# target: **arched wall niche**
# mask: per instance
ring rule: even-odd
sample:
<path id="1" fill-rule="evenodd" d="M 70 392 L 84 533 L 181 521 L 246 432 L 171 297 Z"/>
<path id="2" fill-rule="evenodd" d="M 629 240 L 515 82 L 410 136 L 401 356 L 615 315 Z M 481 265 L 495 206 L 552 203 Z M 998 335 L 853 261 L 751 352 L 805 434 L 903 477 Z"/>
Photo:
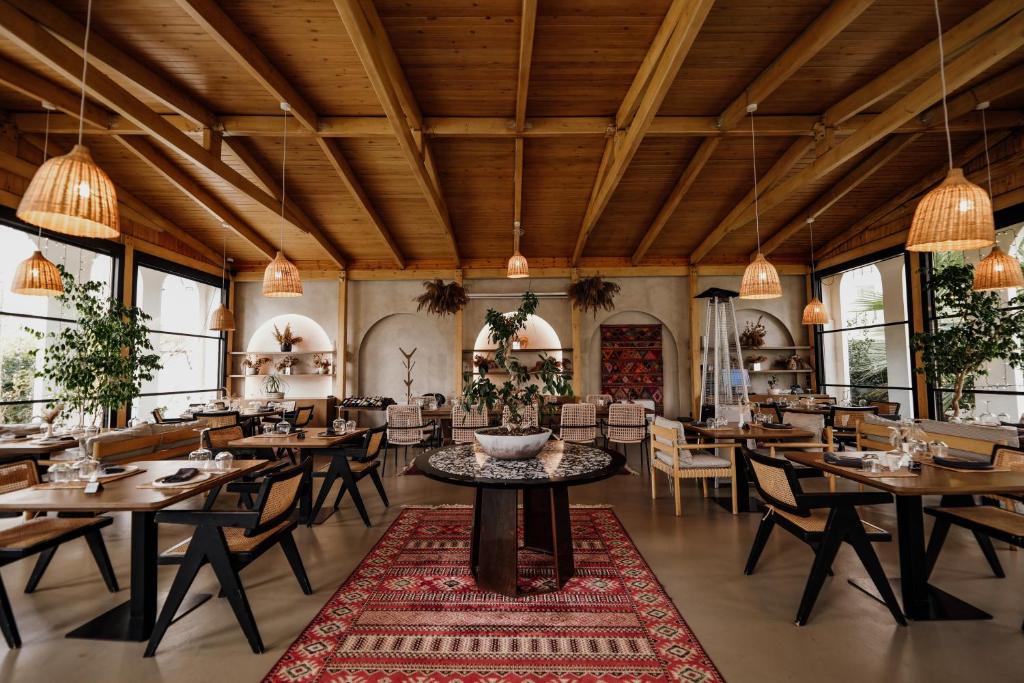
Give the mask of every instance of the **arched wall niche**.
<path id="1" fill-rule="evenodd" d="M 246 352 L 256 353 L 277 351 L 280 347 L 274 336 L 275 325 L 281 332 L 290 324 L 293 335 L 304 338 L 301 343 L 294 345 L 292 351 L 300 361 L 293 376 L 281 376 L 287 386 L 285 391 L 286 396 L 309 397 L 325 396 L 332 393 L 333 376 L 327 375 L 313 375 L 312 357 L 305 352 L 314 351 L 330 351 L 333 347 L 333 340 L 317 321 L 307 316 L 298 314 L 281 314 L 266 320 L 257 327 L 246 343 Z M 260 376 L 253 376 L 244 378 L 246 397 L 259 396 L 262 392 L 262 380 Z M 275 364 L 283 357 L 278 355 L 271 357 L 270 370 L 264 370 L 263 375 L 276 371 Z"/>
<path id="2" fill-rule="evenodd" d="M 409 352 L 417 349 L 412 359 L 415 364 L 412 370 L 413 383 L 411 389 L 413 397 L 427 393 L 450 394 L 451 343 L 440 331 L 435 321 L 424 316 L 408 313 L 397 313 L 381 317 L 371 325 L 361 339 L 357 354 L 357 395 L 390 397 L 399 403 L 406 403 L 406 395 L 404 358 L 399 349 Z"/>

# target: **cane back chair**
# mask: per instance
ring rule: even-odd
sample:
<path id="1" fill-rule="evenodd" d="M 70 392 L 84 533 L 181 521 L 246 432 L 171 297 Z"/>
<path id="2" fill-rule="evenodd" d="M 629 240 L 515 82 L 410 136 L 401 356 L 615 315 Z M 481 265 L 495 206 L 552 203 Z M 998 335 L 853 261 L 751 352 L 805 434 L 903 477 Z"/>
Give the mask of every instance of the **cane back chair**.
<path id="1" fill-rule="evenodd" d="M 560 422 L 560 431 L 559 435 L 562 440 L 573 443 L 593 443 L 597 440 L 598 430 L 596 414 L 596 405 L 589 403 L 564 404 L 561 409 Z"/>

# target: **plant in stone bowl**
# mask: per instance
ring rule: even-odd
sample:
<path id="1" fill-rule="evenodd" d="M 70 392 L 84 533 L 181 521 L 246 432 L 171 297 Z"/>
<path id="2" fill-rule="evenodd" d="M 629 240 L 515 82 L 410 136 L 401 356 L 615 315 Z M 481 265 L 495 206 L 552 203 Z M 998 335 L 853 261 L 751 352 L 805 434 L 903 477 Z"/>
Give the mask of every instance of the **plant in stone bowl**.
<path id="1" fill-rule="evenodd" d="M 496 369 L 509 377 L 498 386 L 488 377 L 489 367 L 478 366 L 479 376 L 474 379 L 469 375 L 461 400 L 464 411 L 489 410 L 500 404 L 509 411 L 506 426 L 476 430 L 477 439 L 485 451 L 493 457 L 503 459 L 524 459 L 536 456 L 550 436 L 550 430 L 534 426 L 524 426 L 526 410 L 538 403 L 542 389 L 553 395 L 572 395 L 571 377 L 557 360 L 544 354 L 539 354 L 539 362 L 532 368 L 528 368 L 519 361 L 512 352 L 512 342 L 519 332 L 525 329 L 528 318 L 537 310 L 538 300 L 534 293 L 526 291 L 517 310 L 507 315 L 490 308 L 485 317 L 488 333 L 488 341 L 495 344 L 493 363 Z"/>

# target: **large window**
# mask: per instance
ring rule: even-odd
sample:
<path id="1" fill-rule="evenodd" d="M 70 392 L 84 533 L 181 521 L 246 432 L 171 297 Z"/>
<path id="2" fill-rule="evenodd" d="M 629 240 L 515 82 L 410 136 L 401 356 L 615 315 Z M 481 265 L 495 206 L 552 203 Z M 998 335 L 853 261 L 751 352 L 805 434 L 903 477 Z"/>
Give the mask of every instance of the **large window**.
<path id="1" fill-rule="evenodd" d="M 914 377 L 909 346 L 907 267 L 904 254 L 899 254 L 838 271 L 819 274 L 816 286 L 832 320 L 815 334 L 819 356 L 819 388 L 841 400 L 848 400 L 854 404 L 864 404 L 871 401 L 890 401 L 899 403 L 901 416 L 910 417 L 914 415 L 913 387 Z"/>
<path id="2" fill-rule="evenodd" d="M 36 339 L 28 330 L 44 333 L 55 332 L 75 323 L 76 312 L 65 308 L 56 298 L 13 294 L 9 289 L 17 266 L 37 248 L 36 231 L 13 218 L 13 212 L 4 212 L 0 217 L 0 291 L 0 423 L 27 423 L 49 400 L 61 398 L 52 394 L 43 380 L 34 376 L 37 369 L 42 367 L 47 341 Z M 95 243 L 43 237 L 41 248 L 50 260 L 65 267 L 80 282 L 90 280 L 102 282 L 104 296 L 110 296 L 114 291 L 117 245 L 110 243 Z M 77 421 L 78 416 L 65 416 L 65 420 Z M 33 356 L 33 350 L 42 352 Z"/>
<path id="3" fill-rule="evenodd" d="M 987 375 L 968 379 L 961 402 L 976 417 L 990 419 L 994 416 L 1005 422 L 1016 422 L 1024 418 L 1024 372 L 1001 359 L 990 362 L 986 367 Z M 1024 261 L 1024 222 L 1017 222 L 997 230 L 997 241 L 1004 251 L 1015 256 L 1019 261 Z M 930 266 L 933 271 L 951 263 L 964 263 L 975 265 L 988 253 L 986 249 L 980 251 L 939 253 L 932 256 Z M 933 411 L 939 416 L 951 411 L 953 390 L 948 386 L 930 386 Z M 927 325 L 938 328 L 955 324 L 956 318 L 941 310 L 937 310 L 930 300 L 926 309 Z M 998 293 L 1006 310 L 1014 310 L 1007 303 L 1018 294 L 1016 289 Z"/>
<path id="4" fill-rule="evenodd" d="M 184 269 L 177 265 L 140 255 L 136 261 L 134 303 L 153 318 L 148 323 L 152 331 L 151 340 L 163 366 L 153 379 L 142 386 L 142 394 L 132 405 L 132 415 L 146 420 L 155 408 L 163 408 L 168 416 L 178 415 L 192 403 L 201 403 L 215 397 L 223 382 L 224 336 L 207 329 L 210 313 L 222 301 L 223 295 L 220 279 L 206 274 Z"/>

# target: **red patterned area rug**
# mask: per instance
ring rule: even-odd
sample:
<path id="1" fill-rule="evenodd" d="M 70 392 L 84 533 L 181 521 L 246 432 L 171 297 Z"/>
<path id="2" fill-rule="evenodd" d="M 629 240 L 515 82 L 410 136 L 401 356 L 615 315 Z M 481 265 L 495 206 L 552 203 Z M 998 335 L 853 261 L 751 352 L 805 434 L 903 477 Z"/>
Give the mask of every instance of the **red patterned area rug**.
<path id="1" fill-rule="evenodd" d="M 269 673 L 265 681 L 435 682 L 488 683 L 671 681 L 714 682 L 723 680 L 610 508 L 572 508 L 571 516 L 577 573 L 560 591 L 555 591 L 550 557 L 526 551 L 520 553 L 520 597 L 512 598 L 478 590 L 468 568 L 471 509 L 464 507 L 406 508 L 363 561 Z"/>

